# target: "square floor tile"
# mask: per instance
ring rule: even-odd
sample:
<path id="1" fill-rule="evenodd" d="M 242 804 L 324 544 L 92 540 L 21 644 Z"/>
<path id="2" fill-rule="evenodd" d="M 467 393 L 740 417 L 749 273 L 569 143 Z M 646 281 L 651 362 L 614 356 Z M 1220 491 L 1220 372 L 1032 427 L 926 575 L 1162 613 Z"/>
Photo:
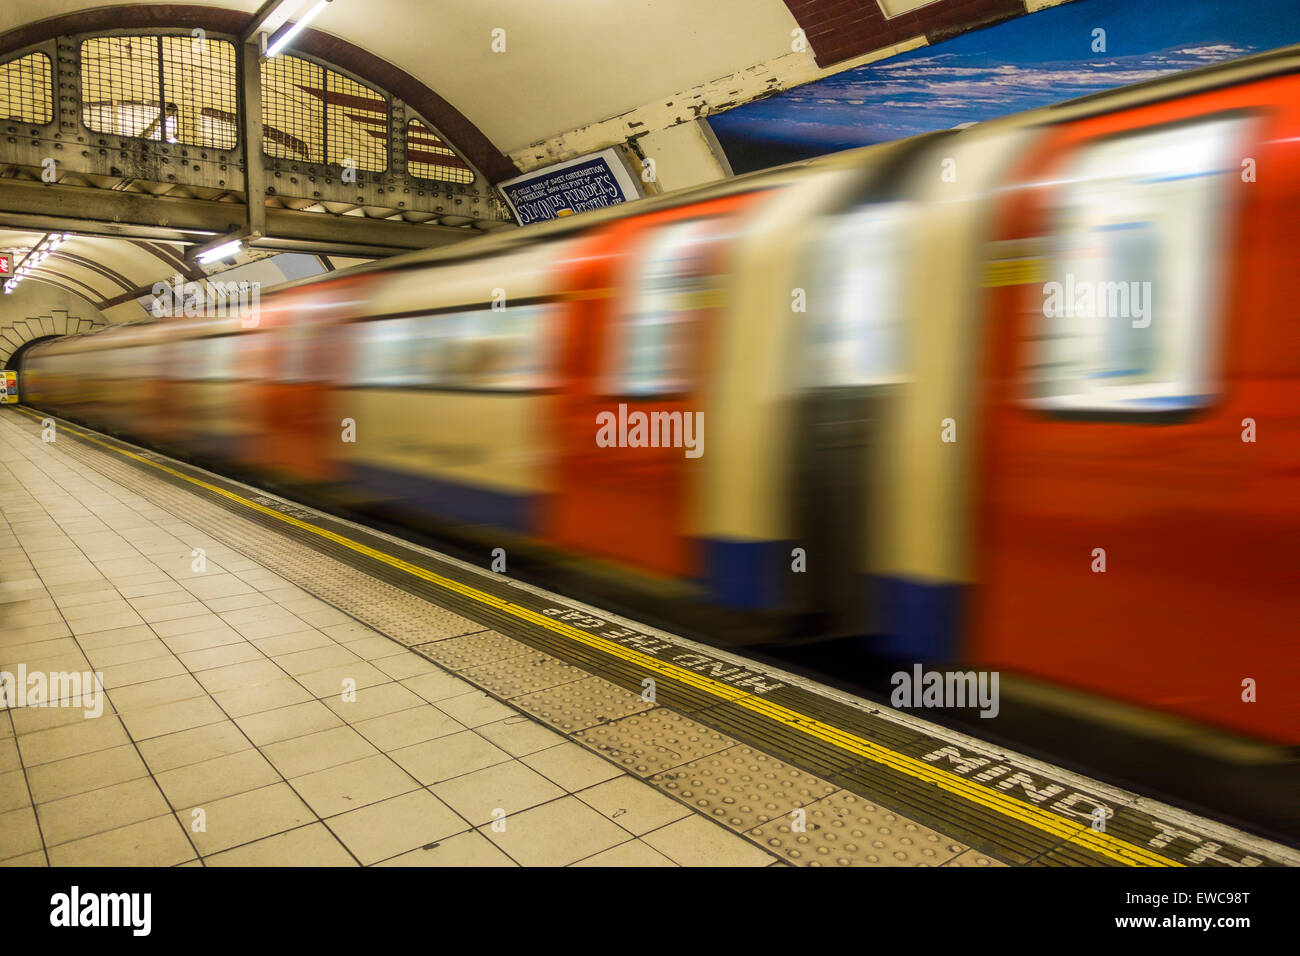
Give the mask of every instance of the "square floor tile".
<path id="1" fill-rule="evenodd" d="M 115 711 L 111 703 L 100 691 L 100 700 L 102 704 L 102 712 L 99 717 L 88 716 L 84 700 L 80 701 L 81 706 L 24 707 L 11 711 L 14 730 L 19 735 L 34 733 L 49 729 L 96 721 L 107 715 L 113 715 Z"/>
<path id="2" fill-rule="evenodd" d="M 118 717 L 107 716 L 19 736 L 18 745 L 21 752 L 23 765 L 29 768 L 73 756 L 94 752 L 129 743 L 129 739 Z"/>
<path id="3" fill-rule="evenodd" d="M 514 756 L 522 756 L 553 747 L 565 741 L 564 737 L 547 728 L 528 715 L 514 715 L 506 719 L 478 726 L 475 731 Z"/>
<path id="4" fill-rule="evenodd" d="M 634 839 L 571 864 L 575 867 L 672 867 L 677 866 L 672 861 L 640 840 Z"/>
<path id="5" fill-rule="evenodd" d="M 103 686 L 111 691 L 117 688 L 143 683 L 186 673 L 186 669 L 180 661 L 170 654 L 145 660 L 111 666 L 100 670 Z"/>
<path id="6" fill-rule="evenodd" d="M 575 743 L 567 742 L 554 747 L 520 757 L 521 761 L 539 772 L 569 792 L 574 792 L 621 775 L 623 770 Z"/>
<path id="7" fill-rule="evenodd" d="M 342 726 L 266 745 L 262 748 L 265 755 L 286 778 L 295 777 L 375 755 L 379 752 L 351 727 Z"/>
<path id="8" fill-rule="evenodd" d="M 175 817 L 168 814 L 130 824 L 49 848 L 51 866 L 74 867 L 124 866 L 170 867 L 195 858 L 195 851 Z"/>
<path id="9" fill-rule="evenodd" d="M 343 726 L 343 722 L 332 712 L 321 703 L 315 700 L 248 715 L 235 720 L 239 726 L 257 746 L 264 747 L 270 744 L 314 733 L 331 728 Z"/>
<path id="10" fill-rule="evenodd" d="M 357 862 L 332 833 L 322 823 L 313 823 L 209 856 L 204 861 L 207 866 L 228 867 L 315 867 L 358 866 Z"/>
<path id="11" fill-rule="evenodd" d="M 167 771 L 250 749 L 252 745 L 236 724 L 230 721 L 223 721 L 142 741 L 138 746 L 142 756 L 154 774 L 161 774 Z"/>
<path id="12" fill-rule="evenodd" d="M 206 856 L 313 822 L 314 817 L 310 810 L 286 783 L 280 783 L 210 802 L 199 808 L 184 808 L 176 814 L 178 820 L 188 831 L 201 856 Z M 202 815 L 194 814 L 193 809 L 202 809 Z"/>
<path id="13" fill-rule="evenodd" d="M 519 712 L 479 691 L 475 690 L 463 695 L 438 701 L 439 708 L 466 726 L 473 727 L 519 716 Z"/>
<path id="14" fill-rule="evenodd" d="M 26 776 L 20 768 L 10 771 L 0 772 L 0 813 L 31 805 L 32 800 L 29 794 Z"/>
<path id="15" fill-rule="evenodd" d="M 378 865 L 388 867 L 513 867 L 518 865 L 480 834 L 470 830 L 386 860 Z"/>
<path id="16" fill-rule="evenodd" d="M 573 797 L 565 797 L 507 817 L 504 832 L 493 832 L 491 823 L 479 828 L 479 832 L 523 866 L 563 866 L 610 848 L 629 839 L 626 831 Z"/>
<path id="17" fill-rule="evenodd" d="M 474 686 L 433 665 L 428 665 L 435 670 L 417 673 L 414 677 L 399 678 L 402 684 L 432 704 L 449 698 L 463 695 L 475 690 Z M 375 667 L 391 668 L 393 663 L 405 659 L 400 656 L 377 661 Z M 412 664 L 420 659 L 412 655 L 410 660 Z"/>
<path id="18" fill-rule="evenodd" d="M 432 705 L 423 704 L 417 707 L 402 710 L 355 723 L 354 728 L 382 751 L 390 751 L 466 730 L 464 726 Z"/>
<path id="19" fill-rule="evenodd" d="M 67 797 L 38 805 L 37 811 L 46 845 L 51 847 L 133 823 L 169 813 L 171 809 L 153 780 L 146 777 Z"/>
<path id="20" fill-rule="evenodd" d="M 42 850 L 41 837 L 33 807 L 28 806 L 0 814 L 0 861 Z"/>
<path id="21" fill-rule="evenodd" d="M 446 838 L 467 829 L 466 822 L 430 793 L 422 789 L 333 817 L 325 823 L 364 865 L 369 865 Z"/>
<path id="22" fill-rule="evenodd" d="M 377 755 L 293 778 L 289 782 L 309 806 L 323 819 L 421 788 L 419 783 L 384 755 Z"/>
<path id="23" fill-rule="evenodd" d="M 211 693 L 283 679 L 287 674 L 270 660 L 264 659 L 231 664 L 202 671 L 193 676 Z"/>
<path id="24" fill-rule="evenodd" d="M 671 799 L 647 784 L 631 776 L 624 775 L 576 793 L 577 797 L 630 832 L 639 836 L 687 816 L 692 812 L 689 808 Z"/>
<path id="25" fill-rule="evenodd" d="M 157 774 L 155 780 L 173 807 L 184 807 L 198 805 L 247 791 L 254 790 L 279 782 L 282 777 L 256 749 L 245 749 L 235 753 L 221 756 Z"/>
<path id="26" fill-rule="evenodd" d="M 691 814 L 681 820 L 647 834 L 642 839 L 653 848 L 681 866 L 729 867 L 734 866 L 767 866 L 773 861 L 773 857 L 752 843 L 699 815 Z"/>
<path id="27" fill-rule="evenodd" d="M 157 638 L 155 632 L 147 625 L 142 624 L 128 627 L 104 630 L 78 636 L 75 641 L 89 654 L 96 649 L 136 643 Z"/>
<path id="28" fill-rule="evenodd" d="M 192 676 L 188 673 L 113 689 L 108 692 L 109 699 L 119 713 L 197 697 L 207 696 L 205 691 Z"/>
<path id="29" fill-rule="evenodd" d="M 133 709 L 122 714 L 121 719 L 128 732 L 134 740 L 139 741 L 226 720 L 226 716 L 210 697 L 195 697 L 188 699 L 141 709 Z"/>
<path id="30" fill-rule="evenodd" d="M 375 660 L 373 665 L 395 680 L 406 681 L 411 678 L 432 675 L 447 675 L 444 670 L 426 659 L 409 652 Z M 444 696 L 454 696 L 456 692 L 453 692 Z M 466 690 L 473 685 L 465 684 Z"/>
<path id="31" fill-rule="evenodd" d="M 266 660 L 265 655 L 257 648 L 246 642 L 220 645 L 176 654 L 188 670 L 195 673 L 236 664 Z"/>
<path id="32" fill-rule="evenodd" d="M 310 650 L 338 646 L 328 637 L 315 629 L 305 629 L 275 636 L 258 639 L 252 642 L 264 654 L 274 658 Z"/>
<path id="33" fill-rule="evenodd" d="M 296 676 L 348 664 L 360 663 L 362 659 L 342 646 L 331 642 L 328 646 L 293 652 L 276 656 L 276 663 L 290 675 Z"/>
<path id="34" fill-rule="evenodd" d="M 211 696 L 232 719 L 314 700 L 311 695 L 294 680 L 288 677 L 265 683 L 216 692 Z"/>
<path id="35" fill-rule="evenodd" d="M 352 701 L 334 697 L 326 698 L 323 702 L 342 719 L 352 724 L 404 710 L 425 705 L 425 700 L 395 681 L 359 689 Z"/>
<path id="36" fill-rule="evenodd" d="M 319 698 L 323 699 L 340 697 L 343 693 L 387 683 L 392 679 L 372 665 L 358 659 L 357 661 L 298 675 L 297 680 Z"/>
<path id="37" fill-rule="evenodd" d="M 522 811 L 565 795 L 564 791 L 541 775 L 517 761 L 510 761 L 460 776 L 430 787 L 431 791 L 474 826 L 489 823 L 502 812 L 506 819 Z"/>
<path id="38" fill-rule="evenodd" d="M 131 743 L 118 746 L 29 768 L 27 776 L 34 799 L 39 804 L 148 776 L 148 769 Z"/>
<path id="39" fill-rule="evenodd" d="M 389 752 L 390 756 L 423 784 L 430 785 L 511 759 L 510 755 L 471 731 L 465 731 Z"/>

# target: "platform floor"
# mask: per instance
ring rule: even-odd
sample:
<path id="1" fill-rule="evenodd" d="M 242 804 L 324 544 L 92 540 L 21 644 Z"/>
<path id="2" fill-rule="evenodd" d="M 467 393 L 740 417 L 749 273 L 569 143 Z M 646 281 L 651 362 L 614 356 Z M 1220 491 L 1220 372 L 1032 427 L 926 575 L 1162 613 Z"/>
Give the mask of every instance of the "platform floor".
<path id="1" fill-rule="evenodd" d="M 1095 851 L 1085 825 L 1000 806 L 998 793 L 957 794 L 987 812 L 1024 816 L 1043 844 L 1015 854 L 988 851 L 1001 844 L 951 807 L 954 826 L 930 826 L 897 810 L 910 798 L 873 790 L 858 765 L 890 764 L 874 751 L 843 762 L 843 773 L 812 773 L 820 765 L 733 736 L 597 675 L 581 655 L 564 660 L 362 570 L 141 466 L 166 460 L 149 453 L 130 458 L 74 437 L 70 425 L 54 444 L 42 442 L 39 423 L 10 408 L 0 412 L 0 673 L 97 672 L 104 692 L 102 716 L 87 717 L 82 706 L 0 709 L 0 861 L 5 865 L 777 865 L 783 864 L 1001 866 L 1008 862 L 1097 862 L 1069 857 L 1065 850 Z M 1187 839 L 1178 856 L 1211 846 L 1248 864 L 1294 862 L 1291 851 L 1164 809 Z M 1125 846 L 1174 863 L 1172 824 L 1159 824 Z M 930 790 L 956 792 L 951 770 L 935 770 Z M 1094 786 L 1116 805 L 1138 806 L 1141 798 Z M 239 486 L 254 499 L 307 518 L 311 514 Z M 919 737 L 922 723 L 899 718 L 899 739 Z"/>

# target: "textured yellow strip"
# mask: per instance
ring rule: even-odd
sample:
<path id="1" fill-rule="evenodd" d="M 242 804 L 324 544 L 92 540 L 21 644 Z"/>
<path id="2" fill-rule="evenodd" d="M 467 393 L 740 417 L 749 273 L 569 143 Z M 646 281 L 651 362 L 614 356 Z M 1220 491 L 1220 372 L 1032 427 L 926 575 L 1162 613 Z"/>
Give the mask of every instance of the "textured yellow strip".
<path id="1" fill-rule="evenodd" d="M 839 748 L 929 784 L 1063 840 L 1130 866 L 1183 866 L 1177 862 L 1109 834 L 1094 832 L 1091 828 L 976 783 L 955 773 L 906 755 L 773 702 L 590 633 L 376 549 L 274 509 L 140 455 L 117 447 L 65 423 L 60 428 L 117 454 L 145 464 L 257 512 L 262 513 L 485 605 L 505 612 L 637 666 L 708 693 Z M 26 409 L 18 409 L 34 419 L 40 418 Z"/>
<path id="2" fill-rule="evenodd" d="M 1039 257 L 1020 258 L 985 261 L 983 286 L 994 287 L 1040 283 L 1046 281 L 1047 270 L 1046 259 Z"/>

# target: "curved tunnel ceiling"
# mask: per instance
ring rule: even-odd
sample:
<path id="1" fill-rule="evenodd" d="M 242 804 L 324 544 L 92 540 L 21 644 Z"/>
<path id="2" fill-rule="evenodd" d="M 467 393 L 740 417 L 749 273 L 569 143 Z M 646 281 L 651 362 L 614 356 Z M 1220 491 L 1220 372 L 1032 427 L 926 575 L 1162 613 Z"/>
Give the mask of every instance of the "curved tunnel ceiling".
<path id="1" fill-rule="evenodd" d="M 182 245 L 148 240 L 73 235 L 50 252 L 27 277 L 27 283 L 60 289 L 87 302 L 112 324 L 146 316 L 145 306 L 155 282 L 174 283 L 177 276 L 191 282 L 232 272 L 228 261 L 204 268 L 186 260 Z M 244 248 L 237 257 L 239 277 L 255 278 L 267 287 L 296 278 L 343 268 L 366 260 L 348 257 L 292 255 L 293 262 L 279 261 L 280 253 Z M 15 264 L 22 262 L 28 253 L 39 248 L 51 234 L 37 231 L 0 230 L 0 252 L 12 254 Z M 0 298 L 0 307 L 9 304 Z"/>

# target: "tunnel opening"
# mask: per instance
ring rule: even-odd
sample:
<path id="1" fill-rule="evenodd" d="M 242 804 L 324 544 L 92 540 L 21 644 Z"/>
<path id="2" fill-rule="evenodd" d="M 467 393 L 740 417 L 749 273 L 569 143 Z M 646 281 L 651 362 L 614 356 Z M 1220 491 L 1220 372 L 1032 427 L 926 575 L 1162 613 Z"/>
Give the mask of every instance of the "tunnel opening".
<path id="1" fill-rule="evenodd" d="M 21 374 L 23 359 L 30 348 L 38 344 L 64 336 L 57 334 L 50 334 L 31 339 L 23 343 L 11 354 L 2 370 L 14 370 Z"/>

